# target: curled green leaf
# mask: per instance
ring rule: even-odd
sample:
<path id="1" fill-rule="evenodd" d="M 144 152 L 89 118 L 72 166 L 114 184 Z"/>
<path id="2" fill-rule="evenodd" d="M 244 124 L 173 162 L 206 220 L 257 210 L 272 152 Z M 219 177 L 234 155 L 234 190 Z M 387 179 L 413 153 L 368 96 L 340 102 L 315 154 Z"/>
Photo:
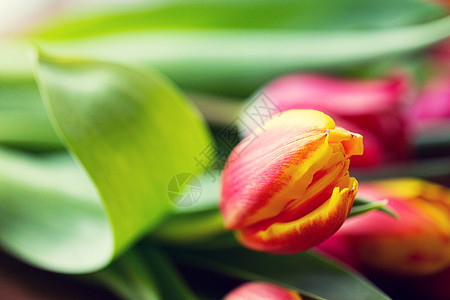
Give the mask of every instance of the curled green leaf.
<path id="1" fill-rule="evenodd" d="M 38 85 L 53 124 L 75 160 L 76 164 L 68 157 L 47 159 L 1 150 L 0 157 L 2 168 L 0 175 L 0 224 L 3 232 L 0 238 L 2 245 L 15 255 L 43 268 L 60 272 L 75 273 L 90 272 L 101 268 L 123 252 L 172 212 L 174 208 L 167 195 L 167 183 L 179 173 L 199 173 L 202 169 L 193 158 L 211 143 L 208 130 L 200 117 L 173 85 L 156 73 L 142 72 L 118 65 L 87 60 L 61 59 L 40 55 L 36 70 Z"/>

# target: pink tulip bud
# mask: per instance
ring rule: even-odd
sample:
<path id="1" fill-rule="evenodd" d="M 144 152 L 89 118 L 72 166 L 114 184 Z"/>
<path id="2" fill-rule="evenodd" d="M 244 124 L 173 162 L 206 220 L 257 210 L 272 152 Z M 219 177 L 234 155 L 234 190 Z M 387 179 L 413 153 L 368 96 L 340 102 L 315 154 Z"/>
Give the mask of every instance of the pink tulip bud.
<path id="1" fill-rule="evenodd" d="M 273 284 L 261 282 L 252 282 L 250 283 L 246 283 L 238 287 L 225 296 L 224 300 L 301 300 L 302 298 L 297 292 L 283 288 Z"/>
<path id="2" fill-rule="evenodd" d="M 240 241 L 251 249 L 276 253 L 290 253 L 302 251 L 318 244 L 330 236 L 343 224 L 351 209 L 357 190 L 357 181 L 348 174 L 349 157 L 362 154 L 362 136 L 337 127 L 332 119 L 323 113 L 312 110 L 289 110 L 273 117 L 258 133 L 258 138 L 247 137 L 233 150 L 226 164 L 222 177 L 222 190 L 220 206 L 225 225 L 229 229 L 237 230 Z"/>

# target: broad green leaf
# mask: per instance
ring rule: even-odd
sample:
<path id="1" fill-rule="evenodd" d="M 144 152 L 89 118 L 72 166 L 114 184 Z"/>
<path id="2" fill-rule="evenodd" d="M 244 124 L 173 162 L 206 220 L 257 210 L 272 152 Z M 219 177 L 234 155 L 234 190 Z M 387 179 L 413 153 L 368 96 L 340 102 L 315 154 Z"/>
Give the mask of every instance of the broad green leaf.
<path id="1" fill-rule="evenodd" d="M 248 29 L 326 30 L 359 29 L 408 25 L 432 20 L 445 14 L 443 8 L 431 2 L 412 0 L 380 0 L 376 1 L 366 0 L 323 0 L 319 2 L 314 0 L 288 0 L 270 1 L 264 0 L 256 2 L 248 0 L 218 0 L 212 1 L 196 0 L 186 1 L 167 1 L 124 6 L 120 5 L 111 8 L 111 3 L 106 9 L 84 12 L 76 11 L 59 17 L 42 28 L 35 31 L 48 38 L 66 39 L 76 37 L 89 36 L 120 31 L 150 29 L 154 30 L 167 29 L 220 29 L 225 28 Z"/>
<path id="2" fill-rule="evenodd" d="M 8 80 L 0 83 L 0 143 L 5 144 L 23 147 L 32 147 L 35 149 L 56 149 L 62 147 L 61 141 L 57 136 L 50 122 L 35 82 L 30 80 Z"/>
<path id="3" fill-rule="evenodd" d="M 149 227 L 158 222 L 163 212 L 172 209 L 171 203 L 161 199 L 166 199 L 167 185 L 172 178 L 180 173 L 197 172 L 201 171 L 193 157 L 208 146 L 209 136 L 200 118 L 189 108 L 181 95 L 167 82 L 156 76 L 151 76 L 121 66 L 96 62 L 72 60 L 68 61 L 49 58 L 44 56 L 40 58 L 38 81 L 47 106 L 55 125 L 68 147 L 79 160 L 96 185 L 103 200 L 116 236 L 116 249 L 120 250 Z"/>
<path id="4" fill-rule="evenodd" d="M 385 294 L 360 276 L 331 261 L 310 252 L 304 252 L 292 255 L 274 255 L 247 250 L 238 246 L 224 249 L 191 250 L 169 249 L 172 256 L 184 264 L 195 266 L 241 279 L 251 281 L 262 281 L 271 282 L 297 291 L 304 295 L 316 299 L 348 300 L 353 299 L 390 299 Z"/>
<path id="5" fill-rule="evenodd" d="M 1 151 L 0 209 L 1 243 L 10 252 L 40 267 L 61 272 L 78 273 L 94 271 L 108 264 L 110 260 L 124 251 L 143 235 L 153 228 L 174 209 L 167 196 L 167 186 L 172 177 L 180 173 L 197 173 L 201 170 L 193 158 L 211 143 L 207 129 L 199 116 L 172 85 L 155 73 L 145 73 L 117 65 L 92 61 L 58 59 L 41 56 L 37 69 L 39 86 L 54 125 L 75 159 L 90 177 L 91 183 L 81 169 L 68 159 L 52 163 L 39 157 Z"/>
<path id="6" fill-rule="evenodd" d="M 155 67 L 162 71 L 183 88 L 233 95 L 247 96 L 270 79 L 288 72 L 307 70 L 334 70 L 347 68 L 379 59 L 384 59 L 419 50 L 449 36 L 450 16 L 432 22 L 400 28 L 356 31 L 318 32 L 296 32 L 285 30 L 262 31 L 258 30 L 158 31 L 142 31 L 110 34 L 88 38 L 63 41 L 37 41 L 42 48 L 49 52 L 69 56 L 80 56 L 124 63 L 146 68 Z M 0 52 L 19 53 L 11 57 L 0 55 L 0 78 L 11 77 L 26 77 L 29 71 L 23 62 L 26 58 L 18 54 L 26 52 L 26 43 L 5 40 Z"/>
<path id="7" fill-rule="evenodd" d="M 37 266 L 58 271 L 79 272 L 99 267 L 111 258 L 114 245 L 111 230 L 105 213 L 99 201 L 95 190 L 84 173 L 68 156 L 36 157 L 31 155 L 0 149 L 0 224 L 0 240 L 2 247 L 12 254 Z"/>

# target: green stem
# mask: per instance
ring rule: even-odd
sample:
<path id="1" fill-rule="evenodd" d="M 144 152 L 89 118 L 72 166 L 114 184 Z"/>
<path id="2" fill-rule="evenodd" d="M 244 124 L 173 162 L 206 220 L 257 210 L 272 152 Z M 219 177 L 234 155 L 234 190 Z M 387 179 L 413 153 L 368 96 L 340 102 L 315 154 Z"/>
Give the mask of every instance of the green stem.
<path id="1" fill-rule="evenodd" d="M 141 244 L 128 252 L 108 267 L 87 277 L 98 281 L 120 297 L 126 300 L 156 300 L 173 299 L 194 300 L 198 299 L 184 282 L 182 277 L 178 273 L 166 255 L 152 245 L 148 244 Z"/>
<path id="2" fill-rule="evenodd" d="M 127 253 L 107 268 L 98 272 L 88 276 L 98 281 L 120 297 L 127 300 L 143 299 L 156 300 L 163 300 L 158 289 L 155 277 L 143 263 L 143 259 L 136 249 Z"/>
<path id="3" fill-rule="evenodd" d="M 222 217 L 218 209 L 214 209 L 205 211 L 192 213 L 178 213 L 168 218 L 161 226 L 151 233 L 151 238 L 163 242 L 167 244 L 182 245 L 186 246 L 200 243 L 204 241 L 221 235 L 226 232 L 223 225 Z"/>

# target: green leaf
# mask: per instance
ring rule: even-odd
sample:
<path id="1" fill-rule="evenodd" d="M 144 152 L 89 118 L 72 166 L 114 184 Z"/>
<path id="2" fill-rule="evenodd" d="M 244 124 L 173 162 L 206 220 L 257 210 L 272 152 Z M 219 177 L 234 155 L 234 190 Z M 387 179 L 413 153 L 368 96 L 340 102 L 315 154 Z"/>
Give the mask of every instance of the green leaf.
<path id="1" fill-rule="evenodd" d="M 397 218 L 396 214 L 390 209 L 387 205 L 389 201 L 387 200 L 378 201 L 371 199 L 367 199 L 367 196 L 364 196 L 364 198 L 357 196 L 354 201 L 351 211 L 348 217 L 348 218 L 352 217 L 368 212 L 372 210 L 378 210 L 391 216 L 395 218 Z"/>
<path id="2" fill-rule="evenodd" d="M 306 296 L 316 299 L 348 300 L 353 299 L 390 299 L 385 294 L 363 278 L 337 264 L 310 252 L 304 252 L 292 255 L 273 255 L 248 250 L 237 247 L 223 249 L 193 250 L 170 249 L 170 254 L 184 264 L 195 266 L 248 281 L 262 281 L 271 282 L 297 291 Z"/>
<path id="3" fill-rule="evenodd" d="M 30 80 L 7 80 L 0 83 L 0 143 L 10 145 L 38 149 L 42 150 L 49 149 L 61 149 L 62 145 L 60 140 L 57 136 L 50 122 L 35 82 Z"/>
<path id="4" fill-rule="evenodd" d="M 128 248 L 174 210 L 167 196 L 167 186 L 172 177 L 182 172 L 197 173 L 201 171 L 194 158 L 211 142 L 208 130 L 199 116 L 172 85 L 155 73 L 145 73 L 117 65 L 92 61 L 61 59 L 40 56 L 38 70 L 38 82 L 51 118 L 61 137 L 78 163 L 90 177 L 91 183 L 82 170 L 68 158 L 52 160 L 4 151 L 0 152 L 1 167 L 0 180 L 0 222 L 2 230 L 0 241 L 10 252 L 40 267 L 56 271 L 71 273 L 89 272 L 101 268 Z"/>
<path id="5" fill-rule="evenodd" d="M 124 33 L 117 33 L 90 38 L 61 41 L 40 41 L 39 44 L 48 51 L 71 56 L 81 56 L 131 64 L 148 68 L 153 66 L 164 72 L 183 88 L 246 96 L 269 80 L 288 72 L 307 70 L 330 70 L 347 69 L 358 64 L 370 62 L 379 59 L 394 58 L 399 55 L 419 50 L 449 36 L 450 16 L 432 22 L 400 28 L 374 30 L 326 32 L 320 31 L 295 32 L 286 30 L 218 30 L 139 31 Z M 30 68 L 26 66 L 27 42 L 22 40 L 3 40 L 0 54 L 0 78 L 21 77 L 30 77 Z"/>
<path id="6" fill-rule="evenodd" d="M 77 40 L 59 41 L 41 41 L 39 45 L 51 52 L 102 59 L 145 67 L 155 67 L 162 71 L 183 88 L 223 94 L 247 96 L 266 82 L 288 72 L 307 70 L 337 70 L 383 58 L 394 57 L 402 54 L 419 50 L 449 36 L 450 16 L 430 23 L 395 29 L 356 31 L 322 32 L 299 32 L 274 30 L 270 31 L 246 30 L 171 31 L 152 31 L 132 32 L 124 34 L 119 33 Z"/>
<path id="7" fill-rule="evenodd" d="M 59 60 L 42 56 L 40 60 L 38 81 L 47 106 L 55 125 L 59 130 L 68 147 L 81 162 L 97 187 L 106 207 L 116 238 L 116 251 L 126 246 L 145 230 L 155 225 L 167 211 L 172 209 L 171 202 L 162 200 L 167 198 L 167 184 L 175 175 L 185 172 L 200 172 L 199 168 L 193 157 L 208 146 L 209 136 L 199 116 L 193 114 L 181 95 L 167 82 L 156 75 L 151 76 L 121 66 L 89 61 Z"/>
<path id="8" fill-rule="evenodd" d="M 139 5 L 129 5 L 125 7 L 121 5 L 111 8 L 111 3 L 107 10 L 103 9 L 96 12 L 89 11 L 84 13 L 79 11 L 60 16 L 36 31 L 47 38 L 66 39 L 70 38 L 96 35 L 120 31 L 152 29 L 152 30 L 195 29 L 220 29 L 224 28 L 245 29 L 325 30 L 360 29 L 408 25 L 432 20 L 445 14 L 443 8 L 433 3 L 415 0 L 380 0 L 376 1 L 366 0 L 323 0 L 319 2 L 312 0 L 296 0 L 262 1 L 255 2 L 250 0 L 217 0 L 213 1 L 195 0 L 187 1 L 168 1 Z"/>
<path id="9" fill-rule="evenodd" d="M 107 217 L 99 201 L 95 190 L 82 170 L 66 155 L 62 155 L 38 157 L 27 154 L 0 149 L 0 225 L 1 231 L 0 240 L 2 247 L 12 254 L 36 266 L 57 271 L 68 272 L 81 272 L 97 268 L 108 262 L 112 255 L 113 244 L 111 231 Z"/>

